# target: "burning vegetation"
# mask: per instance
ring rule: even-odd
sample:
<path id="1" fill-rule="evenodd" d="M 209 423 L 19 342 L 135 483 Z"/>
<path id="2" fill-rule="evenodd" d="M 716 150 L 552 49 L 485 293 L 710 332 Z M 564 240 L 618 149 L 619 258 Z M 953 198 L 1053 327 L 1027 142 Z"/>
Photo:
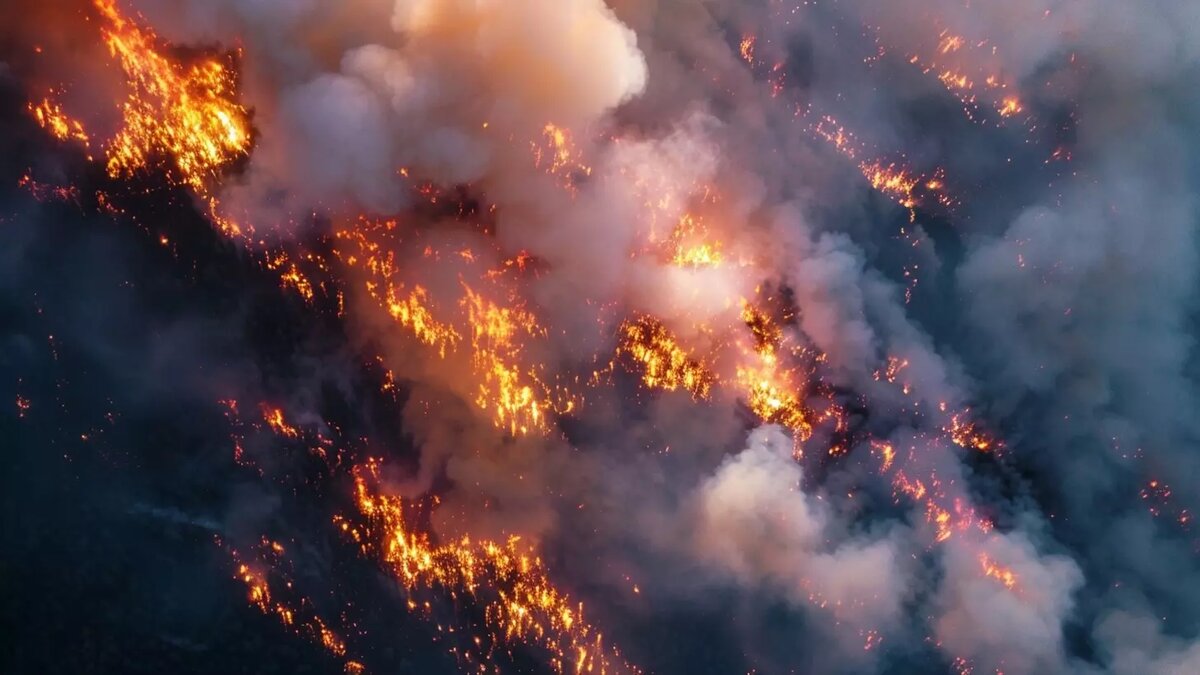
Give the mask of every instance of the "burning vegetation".
<path id="1" fill-rule="evenodd" d="M 591 518 L 591 502 L 579 476 L 533 476 L 575 463 L 581 473 L 603 465 L 582 451 L 601 427 L 619 441 L 659 437 L 656 405 L 685 407 L 696 418 L 721 409 L 743 429 L 771 425 L 791 439 L 794 477 L 752 451 L 723 458 L 704 495 L 728 500 L 716 521 L 730 529 L 700 544 L 726 577 L 780 585 L 836 626 L 850 626 L 863 653 L 883 651 L 896 622 L 871 609 L 917 601 L 866 586 L 825 584 L 847 559 L 889 580 L 911 561 L 966 552 L 968 576 L 1029 612 L 1041 609 L 1024 559 L 993 554 L 1015 526 L 977 503 L 965 466 L 994 466 L 1007 478 L 1007 449 L 985 407 L 952 387 L 953 369 L 929 367 L 919 338 L 890 339 L 868 324 L 900 321 L 903 305 L 882 307 L 894 289 L 864 272 L 866 257 L 829 232 L 776 224 L 794 212 L 790 188 L 744 178 L 706 140 L 707 119 L 664 139 L 626 129 L 609 113 L 645 87 L 642 52 L 588 87 L 614 90 L 585 115 L 575 108 L 570 79 L 554 71 L 529 73 L 489 104 L 449 106 L 431 80 L 487 90 L 493 83 L 463 64 L 527 65 L 528 44 L 507 42 L 487 31 L 506 20 L 498 10 L 430 5 L 393 17 L 418 55 L 373 45 L 354 52 L 314 83 L 358 100 L 355 121 L 387 129 L 373 171 L 385 175 L 386 200 L 361 199 L 351 190 L 330 190 L 311 200 L 283 168 L 256 154 L 272 129 L 258 129 L 240 79 L 244 50 L 196 49 L 168 42 L 115 0 L 93 0 L 97 33 L 124 81 L 117 130 L 97 135 L 51 91 L 25 106 L 31 119 L 58 143 L 78 147 L 107 183 L 93 193 L 24 175 L 19 186 L 41 201 L 57 201 L 137 225 L 138 196 L 121 193 L 121 185 L 160 181 L 195 203 L 221 237 L 315 321 L 334 323 L 407 429 L 391 436 L 351 438 L 321 412 L 262 402 L 252 420 L 241 420 L 237 401 L 223 398 L 236 465 L 265 481 L 294 475 L 279 466 L 293 460 L 311 470 L 291 493 L 342 496 L 342 508 L 325 519 L 334 538 L 391 580 L 412 613 L 436 627 L 464 671 L 499 672 L 498 662 L 526 649 L 556 673 L 640 672 L 606 636 L 577 586 L 559 579 L 561 556 L 540 537 Z M 736 66 L 743 88 L 799 121 L 805 139 L 897 215 L 903 249 L 919 247 L 919 219 L 952 219 L 960 203 L 946 169 L 867 142 L 814 105 L 785 107 L 792 71 L 785 51 L 764 32 L 725 44 L 729 66 L 705 65 L 715 82 Z M 251 606 L 327 652 L 353 674 L 368 669 L 354 612 L 302 591 L 304 549 L 283 538 L 238 539 L 216 536 Z M 943 29 L 930 52 L 899 57 L 947 91 L 972 120 L 1033 126 L 1035 107 L 1002 72 L 975 66 L 989 45 Z M 1191 515 L 1156 478 L 1140 492 L 1151 512 L 1186 526 Z M 474 519 L 451 535 L 444 495 L 478 489 Z M 493 515 L 527 508 L 539 524 L 494 535 Z M 636 52 L 636 41 L 602 2 L 592 19 L 618 32 L 612 43 Z M 434 142 L 404 128 L 405 116 L 448 118 Z M 904 513 L 902 527 L 877 535 L 870 518 L 890 510 Z M 492 489 L 488 481 L 525 483 L 527 471 L 541 509 L 521 490 Z M 437 446 L 414 461 L 392 460 L 408 442 Z M 912 301 L 919 264 L 904 264 L 904 303 Z M 17 395 L 17 418 L 36 416 L 41 405 Z M 261 447 L 301 449 L 277 461 L 263 461 Z M 946 660 L 969 672 L 973 660 L 946 647 Z M 448 621 L 437 602 L 471 608 Z M 729 491 L 717 478 L 732 475 L 751 487 Z M 757 527 L 768 542 L 736 545 Z M 175 251 L 175 236 L 159 233 L 160 246 Z M 336 166 L 340 144 L 321 146 Z M 869 66 L 887 58 L 882 38 Z"/>

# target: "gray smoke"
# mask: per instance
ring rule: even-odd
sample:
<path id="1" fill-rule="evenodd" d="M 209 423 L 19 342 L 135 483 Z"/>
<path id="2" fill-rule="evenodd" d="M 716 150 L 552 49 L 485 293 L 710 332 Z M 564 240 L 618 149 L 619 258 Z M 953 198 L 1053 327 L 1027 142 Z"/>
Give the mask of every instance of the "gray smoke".
<path id="1" fill-rule="evenodd" d="M 513 531 L 559 550 L 571 582 L 626 594 L 630 575 L 659 584 L 654 607 L 600 606 L 650 623 L 715 591 L 738 598 L 739 628 L 725 630 L 746 668 L 809 664 L 816 673 L 974 668 L 975 672 L 1184 673 L 1200 669 L 1200 568 L 1187 514 L 1200 508 L 1195 344 L 1200 117 L 1200 5 L 1192 2 L 848 0 L 826 8 L 805 3 L 672 0 L 364 0 L 333 2 L 143 0 L 133 4 L 172 42 L 240 45 L 259 141 L 245 171 L 219 188 L 230 211 L 286 238 L 367 215 L 408 214 L 414 180 L 469 186 L 495 206 L 494 234 L 415 214 L 427 242 L 478 249 L 491 262 L 525 250 L 545 265 L 520 293 L 552 333 L 528 355 L 565 373 L 591 375 L 613 354 L 613 317 L 650 313 L 690 344 L 720 344 L 740 328 L 740 299 L 763 287 L 786 289 L 798 315 L 786 337 L 823 353 L 820 376 L 847 401 L 864 407 L 854 430 L 891 443 L 907 476 L 935 476 L 949 501 L 995 520 L 995 530 L 959 532 L 943 542 L 924 510 L 895 494 L 862 434 L 836 459 L 828 433 L 816 435 L 795 459 L 792 440 L 776 427 L 753 428 L 734 394 L 696 405 L 681 393 L 627 395 L 630 387 L 589 391 L 579 433 L 542 439 L 509 439 L 477 408 L 468 364 L 434 360 L 361 297 L 349 299 L 356 339 L 381 343 L 387 365 L 412 387 L 403 425 L 423 454 L 417 470 L 394 481 L 407 494 L 420 494 L 443 475 L 455 484 L 434 524 L 441 534 L 500 537 Z M 810 131 L 824 115 L 835 116 L 861 141 L 860 155 L 904 163 L 927 175 L 942 167 L 956 205 L 903 208 L 870 190 L 854 163 Z M 682 269 L 630 252 L 688 212 L 707 185 L 719 193 L 706 221 L 731 263 L 716 269 Z M 433 306 L 454 308 L 462 291 L 454 264 L 424 260 L 418 248 L 395 250 L 404 283 L 428 286 Z M 529 160 L 548 123 L 567 131 L 588 175 L 569 186 Z M 986 460 L 947 441 L 942 431 L 967 405 L 1006 443 Z M 1142 492 L 1150 479 L 1169 483 L 1173 494 L 1154 517 Z M 970 100 L 957 99 L 937 79 L 942 69 L 971 78 Z M 904 360 L 905 393 L 876 376 L 891 357 Z M 787 641 L 749 634 L 780 610 Z M 985 559 L 1016 574 L 1011 588 L 983 573 Z M 1002 97 L 1020 95 L 1022 110 L 1006 120 L 995 111 Z M 754 36 L 750 59 L 738 52 Z"/>

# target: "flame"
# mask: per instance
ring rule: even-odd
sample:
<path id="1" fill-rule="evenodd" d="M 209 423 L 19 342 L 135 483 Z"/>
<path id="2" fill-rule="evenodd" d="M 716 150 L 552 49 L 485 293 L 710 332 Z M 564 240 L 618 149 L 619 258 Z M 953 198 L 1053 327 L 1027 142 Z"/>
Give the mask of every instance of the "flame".
<path id="1" fill-rule="evenodd" d="M 753 66 L 754 60 L 754 49 L 757 38 L 753 35 L 746 35 L 741 41 L 739 45 L 739 53 L 742 59 Z"/>
<path id="2" fill-rule="evenodd" d="M 571 132 L 567 129 L 548 122 L 543 128 L 541 142 L 535 141 L 530 144 L 533 152 L 534 167 L 543 169 L 549 174 L 560 178 L 564 187 L 573 194 L 579 181 L 591 174 L 593 169 L 582 161 L 579 150 L 574 141 Z"/>
<path id="3" fill-rule="evenodd" d="M 1023 111 L 1023 107 L 1019 99 L 1016 97 L 1009 96 L 1002 99 L 997 111 L 1002 117 L 1010 117 Z"/>
<path id="4" fill-rule="evenodd" d="M 541 381 L 534 369 L 521 367 L 521 336 L 545 336 L 545 331 L 530 312 L 518 307 L 502 307 L 486 299 L 464 284 L 465 295 L 461 303 L 466 310 L 471 331 L 472 363 L 480 376 L 476 401 L 480 408 L 491 411 L 496 426 L 507 429 L 513 436 L 533 432 L 545 433 L 549 431 L 548 413 L 566 414 L 572 411 L 578 401 L 568 394 L 557 392 Z"/>
<path id="5" fill-rule="evenodd" d="M 956 51 L 962 48 L 965 42 L 962 36 L 950 34 L 944 30 L 938 48 L 939 53 L 946 54 Z"/>
<path id="6" fill-rule="evenodd" d="M 166 170 L 171 177 L 199 192 L 204 192 L 207 182 L 230 164 L 249 153 L 252 137 L 248 111 L 236 102 L 238 91 L 236 74 L 230 56 L 197 58 L 191 65 L 173 61 L 160 52 L 156 35 L 125 18 L 117 8 L 114 0 L 94 0 L 94 5 L 108 25 L 101 30 L 111 54 L 118 59 L 127 76 L 130 92 L 122 107 L 124 126 L 106 146 L 108 172 L 115 177 L 129 175 L 146 168 L 156 161 L 166 161 Z"/>
<path id="7" fill-rule="evenodd" d="M 30 103 L 28 107 L 38 124 L 48 131 L 54 137 L 62 141 L 72 141 L 80 143 L 86 147 L 90 144 L 90 139 L 81 122 L 70 117 L 63 111 L 60 105 L 46 98 L 37 104 Z"/>
<path id="8" fill-rule="evenodd" d="M 736 370 L 736 380 L 746 396 L 747 405 L 764 422 L 779 424 L 792 430 L 800 440 L 805 440 L 811 435 L 813 426 L 811 417 L 803 402 L 801 395 L 803 380 L 796 372 L 783 365 L 776 350 L 779 344 L 773 340 L 758 343 L 752 351 L 744 354 Z M 749 326 L 756 318 L 765 316 L 747 307 L 745 315 Z M 774 330 L 775 326 L 768 324 L 767 330 Z"/>
<path id="9" fill-rule="evenodd" d="M 628 363 L 640 369 L 643 383 L 649 388 L 671 391 L 681 389 L 689 392 L 697 399 L 707 399 L 714 388 L 721 388 L 741 399 L 761 421 L 785 426 L 801 441 L 808 439 L 817 420 L 833 420 L 839 428 L 844 424 L 840 408 L 830 400 L 827 410 L 820 417 L 805 404 L 805 393 L 811 373 L 791 361 L 808 356 L 806 350 L 785 348 L 782 328 L 767 313 L 743 301 L 742 328 L 749 332 L 749 341 L 739 338 L 717 343 L 703 357 L 684 347 L 660 321 L 644 316 L 624 322 L 619 331 L 618 357 L 625 357 Z M 725 377 L 719 375 L 718 362 L 726 362 L 729 367 Z"/>
<path id="10" fill-rule="evenodd" d="M 707 229 L 704 225 L 701 217 L 690 213 L 683 213 L 671 236 L 674 252 L 671 260 L 674 265 L 687 268 L 716 267 L 720 265 L 723 259 L 721 241 L 706 241 Z"/>
<path id="11" fill-rule="evenodd" d="M 690 392 L 694 398 L 705 399 L 709 397 L 716 378 L 708 367 L 679 344 L 666 328 L 658 321 L 648 317 L 622 323 L 619 332 L 621 340 L 617 355 L 624 355 L 641 367 L 643 383 L 650 388 L 672 391 L 681 389 Z"/>
<path id="12" fill-rule="evenodd" d="M 310 600 L 295 593 L 294 585 L 281 568 L 285 551 L 283 546 L 264 537 L 259 548 L 262 561 L 259 565 L 250 565 L 237 550 L 230 549 L 229 553 L 236 566 L 235 578 L 246 586 L 248 601 L 266 615 L 275 617 L 287 628 L 295 633 L 312 639 L 337 658 L 344 658 L 347 654 L 346 642 L 314 611 Z M 269 576 L 281 577 L 284 583 L 278 585 L 295 599 L 285 599 L 272 592 Z M 357 661 L 347 661 L 347 668 Z M 255 568 L 265 566 L 266 572 Z"/>
<path id="13" fill-rule="evenodd" d="M 1017 576 L 1012 569 L 1000 565 L 993 560 L 985 553 L 980 553 L 978 557 L 981 567 L 985 576 L 999 581 L 1007 590 L 1015 590 L 1017 585 L 1018 580 Z"/>
<path id="14" fill-rule="evenodd" d="M 355 469 L 355 502 L 366 524 L 356 525 L 346 518 L 336 516 L 335 523 L 367 552 L 375 554 L 406 590 L 428 589 L 464 592 L 483 604 L 485 621 L 497 642 L 523 641 L 548 651 L 554 672 L 639 672 L 622 661 L 618 653 L 606 646 L 602 634 L 585 621 L 582 603 L 576 603 L 551 583 L 544 563 L 514 536 L 502 542 L 464 538 L 435 544 L 429 537 L 411 529 L 405 514 L 405 501 L 380 490 L 380 461 L 374 459 Z"/>
<path id="15" fill-rule="evenodd" d="M 920 178 L 893 164 L 885 165 L 877 161 L 863 162 L 860 167 L 864 176 L 873 188 L 892 198 L 906 208 L 913 208 L 918 203 L 914 195 L 914 190 L 921 182 Z"/>
<path id="16" fill-rule="evenodd" d="M 264 405 L 260 407 L 264 420 L 270 429 L 279 435 L 294 439 L 299 437 L 300 433 L 298 429 L 286 422 L 282 409 Z"/>
<path id="17" fill-rule="evenodd" d="M 878 191 L 910 211 L 911 219 L 915 219 L 915 209 L 933 202 L 949 210 L 957 201 L 947 192 L 944 171 L 938 167 L 929 174 L 923 174 L 894 162 L 886 162 L 881 159 L 866 158 L 868 154 L 866 147 L 853 133 L 847 130 L 832 116 L 825 115 L 809 128 L 812 133 L 828 142 L 847 159 L 855 161 L 857 168 L 873 189 Z"/>
<path id="18" fill-rule="evenodd" d="M 891 443 L 876 441 L 871 442 L 872 449 L 878 452 L 882 459 L 880 469 L 881 473 L 886 473 L 892 466 L 895 460 L 896 454 L 894 447 Z"/>
<path id="19" fill-rule="evenodd" d="M 976 423 L 965 419 L 967 413 L 956 413 L 951 416 L 950 424 L 942 429 L 949 435 L 952 442 L 961 447 L 973 449 L 982 452 L 988 452 L 994 449 L 999 445 L 990 435 L 980 429 Z"/>

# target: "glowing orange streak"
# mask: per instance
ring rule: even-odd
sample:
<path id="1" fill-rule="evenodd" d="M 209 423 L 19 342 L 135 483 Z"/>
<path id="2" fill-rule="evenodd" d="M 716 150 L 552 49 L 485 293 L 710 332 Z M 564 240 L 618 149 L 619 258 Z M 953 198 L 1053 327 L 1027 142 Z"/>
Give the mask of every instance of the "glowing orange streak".
<path id="1" fill-rule="evenodd" d="M 1011 568 L 1001 566 L 984 553 L 980 553 L 978 558 L 982 569 L 986 577 L 992 578 L 998 581 L 1006 588 L 1010 590 L 1015 590 L 1017 585 L 1017 576 Z"/>
<path id="2" fill-rule="evenodd" d="M 293 604 L 273 597 L 267 574 L 258 571 L 244 561 L 237 551 L 231 549 L 229 553 L 237 566 L 235 577 L 247 587 L 247 600 L 265 615 L 274 616 L 286 627 L 298 634 L 311 638 L 336 657 L 343 658 L 348 654 L 345 642 L 323 619 L 312 610 L 310 601 L 303 597 Z M 264 538 L 263 545 L 266 557 L 277 562 L 284 549 L 278 542 L 270 542 Z M 346 661 L 347 672 L 362 672 L 362 666 L 354 661 Z M 292 588 L 289 581 L 287 587 Z"/>
<path id="3" fill-rule="evenodd" d="M 703 399 L 708 398 L 716 377 L 707 366 L 682 347 L 662 324 L 646 316 L 637 320 L 624 322 L 619 331 L 621 340 L 617 350 L 619 355 L 625 355 L 641 367 L 643 383 L 648 387 L 671 391 L 681 389 L 690 392 L 694 398 Z"/>
<path id="4" fill-rule="evenodd" d="M 262 404 L 261 409 L 264 420 L 270 429 L 277 434 L 289 438 L 298 438 L 300 434 L 299 430 L 286 422 L 282 409 L 272 407 Z"/>
<path id="5" fill-rule="evenodd" d="M 38 124 L 47 130 L 56 138 L 63 141 L 77 141 L 86 147 L 90 144 L 90 138 L 79 121 L 68 116 L 58 104 L 47 98 L 36 105 L 30 103 L 28 107 Z"/>
<path id="6" fill-rule="evenodd" d="M 433 543 L 428 536 L 411 530 L 406 522 L 404 501 L 379 490 L 380 463 L 374 459 L 355 469 L 355 497 L 360 514 L 367 520 L 363 527 L 337 516 L 335 523 L 367 552 L 374 552 L 406 589 L 463 589 L 483 604 L 485 620 L 497 641 L 508 642 L 521 641 L 548 651 L 551 665 L 556 672 L 639 672 L 620 660 L 619 653 L 606 647 L 601 634 L 584 620 L 582 604 L 575 603 L 551 583 L 543 561 L 521 546 L 519 537 L 510 537 L 505 543 L 465 538 L 440 544 Z"/>

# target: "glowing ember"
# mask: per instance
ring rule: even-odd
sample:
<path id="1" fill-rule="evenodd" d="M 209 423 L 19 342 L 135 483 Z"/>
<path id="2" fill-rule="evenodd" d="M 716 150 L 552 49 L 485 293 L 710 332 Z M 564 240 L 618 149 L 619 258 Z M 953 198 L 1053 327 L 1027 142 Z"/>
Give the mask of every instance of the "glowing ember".
<path id="1" fill-rule="evenodd" d="M 236 565 L 235 577 L 247 587 L 247 599 L 264 614 L 276 617 L 286 628 L 319 644 L 335 657 L 344 658 L 347 653 L 346 642 L 313 610 L 311 601 L 295 592 L 294 584 L 282 570 L 284 547 L 277 542 L 272 542 L 264 538 L 261 544 L 259 554 L 261 562 L 255 565 L 244 561 L 240 553 L 232 548 L 229 552 Z M 274 593 L 269 579 L 273 575 L 283 582 L 277 584 Z M 346 665 L 354 664 L 358 663 L 350 660 Z M 360 664 L 357 672 L 362 672 Z"/>
<path id="2" fill-rule="evenodd" d="M 754 60 L 754 50 L 756 39 L 756 37 L 752 35 L 748 35 L 742 39 L 739 46 L 739 52 L 742 59 L 753 66 Z"/>

